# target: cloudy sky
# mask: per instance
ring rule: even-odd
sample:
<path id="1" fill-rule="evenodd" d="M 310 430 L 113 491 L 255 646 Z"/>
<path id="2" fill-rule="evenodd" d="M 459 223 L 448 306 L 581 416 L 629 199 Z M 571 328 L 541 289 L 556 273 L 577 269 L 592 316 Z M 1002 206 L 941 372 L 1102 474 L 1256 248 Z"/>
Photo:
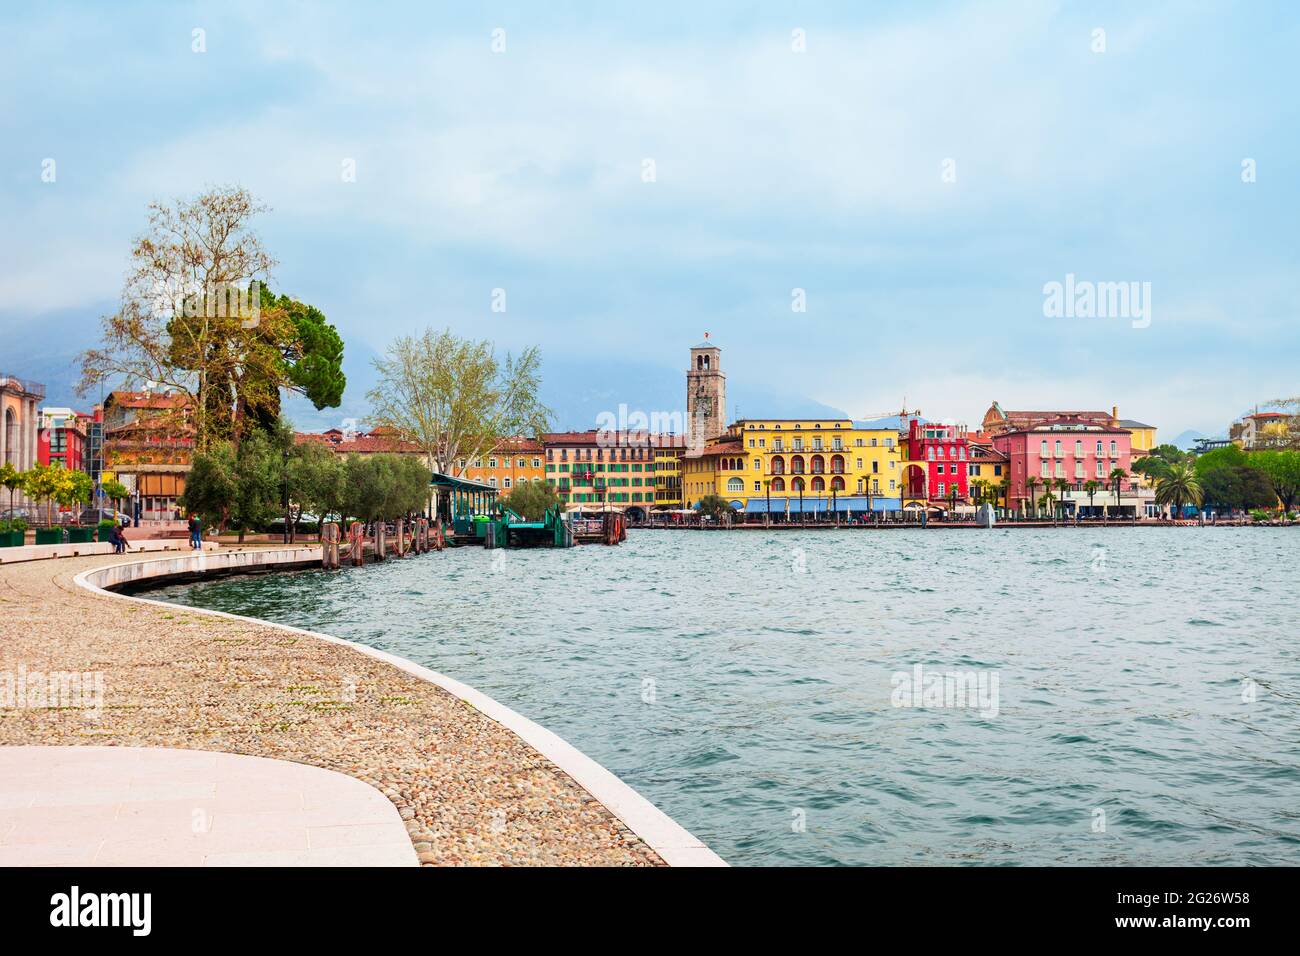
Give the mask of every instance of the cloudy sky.
<path id="1" fill-rule="evenodd" d="M 1189 427 L 1214 432 L 1251 405 L 1300 391 L 1300 189 L 1300 11 L 1291 3 L 1038 2 L 461 4 L 6 4 L 0 23 L 0 320 L 15 330 L 47 315 L 95 317 L 112 306 L 149 200 L 190 195 L 211 184 L 243 184 L 273 208 L 258 227 L 279 262 L 275 286 L 321 307 L 349 341 L 380 351 L 392 335 L 435 324 L 490 338 L 506 349 L 537 343 L 550 358 L 635 361 L 678 375 L 705 329 L 724 346 L 728 375 L 865 415 L 908 404 L 933 417 L 976 421 L 993 398 L 1007 407 L 1110 408 L 1158 424 L 1167 438 Z M 1150 320 L 1045 316 L 1043 286 L 1070 274 L 1080 281 L 1150 283 Z M 0 339 L 0 367 L 22 375 L 27 336 Z M 506 290 L 506 312 L 491 311 L 493 289 Z M 42 182 L 44 160 L 56 160 L 56 181 Z M 794 290 L 805 290 L 806 312 L 792 309 Z"/>

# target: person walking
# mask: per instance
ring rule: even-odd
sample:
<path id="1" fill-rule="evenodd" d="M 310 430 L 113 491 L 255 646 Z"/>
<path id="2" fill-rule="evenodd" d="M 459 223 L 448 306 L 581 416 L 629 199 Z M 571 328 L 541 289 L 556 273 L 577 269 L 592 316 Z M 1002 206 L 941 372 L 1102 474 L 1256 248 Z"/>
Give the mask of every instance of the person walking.
<path id="1" fill-rule="evenodd" d="M 191 514 L 188 524 L 190 536 L 190 545 L 192 549 L 202 550 L 201 525 L 201 521 L 197 514 Z"/>

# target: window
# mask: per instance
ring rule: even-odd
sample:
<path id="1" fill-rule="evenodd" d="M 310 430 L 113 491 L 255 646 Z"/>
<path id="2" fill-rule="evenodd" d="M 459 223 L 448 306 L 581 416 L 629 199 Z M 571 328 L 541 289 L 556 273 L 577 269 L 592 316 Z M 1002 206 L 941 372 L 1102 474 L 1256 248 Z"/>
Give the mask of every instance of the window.
<path id="1" fill-rule="evenodd" d="M 927 459 L 931 461 L 935 461 L 935 452 L 933 447 L 928 449 Z"/>
<path id="2" fill-rule="evenodd" d="M 936 468 L 936 473 L 941 475 L 945 473 L 945 466 L 943 463 L 939 463 Z"/>
<path id="3" fill-rule="evenodd" d="M 751 437 L 749 440 L 749 448 L 756 448 L 756 439 Z"/>
<path id="4" fill-rule="evenodd" d="M 889 490 L 892 491 L 896 489 L 895 480 L 890 478 L 889 485 Z"/>
<path id="5" fill-rule="evenodd" d="M 820 436 L 813 438 L 813 450 L 819 451 L 823 450 L 823 443 L 822 438 Z"/>
<path id="6" fill-rule="evenodd" d="M 761 483 L 757 480 L 753 482 L 753 489 L 756 494 L 761 491 Z"/>
<path id="7" fill-rule="evenodd" d="M 877 447 L 878 438 L 874 437 L 873 436 L 870 443 L 872 447 Z"/>
<path id="8" fill-rule="evenodd" d="M 945 483 L 939 482 L 937 486 L 938 497 L 943 497 L 945 493 Z"/>
<path id="9" fill-rule="evenodd" d="M 728 493 L 743 493 L 744 489 L 744 484 L 743 480 L 737 477 L 733 477 L 727 480 L 727 489 Z"/>
<path id="10" fill-rule="evenodd" d="M 498 466 L 498 460 L 495 458 L 489 458 L 489 467 L 495 470 Z"/>
<path id="11" fill-rule="evenodd" d="M 793 451 L 799 451 L 803 450 L 803 441 L 801 437 L 796 437 L 793 441 Z"/>
<path id="12" fill-rule="evenodd" d="M 1075 451 L 1074 453 L 1076 457 L 1081 457 L 1083 454 L 1083 445 L 1082 440 L 1076 440 L 1075 445 Z"/>
<path id="13" fill-rule="evenodd" d="M 1061 458 L 1063 453 L 1062 448 L 1062 443 L 1059 439 L 1054 442 L 1055 456 L 1057 458 Z"/>
<path id="14" fill-rule="evenodd" d="M 995 464 L 994 467 L 994 476 L 1002 476 L 1002 466 Z"/>
<path id="15" fill-rule="evenodd" d="M 489 477 L 489 484 L 492 488 L 497 486 L 497 480 L 495 476 Z"/>
<path id="16" fill-rule="evenodd" d="M 1040 477 L 1044 478 L 1049 477 L 1049 462 L 1045 459 L 1040 462 Z"/>
<path id="17" fill-rule="evenodd" d="M 839 451 L 843 450 L 843 445 L 841 437 L 835 437 L 832 441 L 832 450 Z"/>
<path id="18" fill-rule="evenodd" d="M 761 471 L 761 459 L 755 458 L 753 461 L 753 469 L 757 471 Z"/>
<path id="19" fill-rule="evenodd" d="M 1048 442 L 1046 439 L 1042 439 L 1040 445 L 1040 457 L 1048 457 Z M 1100 444 L 1099 446 L 1099 453 L 1100 451 Z"/>
<path id="20" fill-rule="evenodd" d="M 508 476 L 503 479 L 503 484 L 504 488 L 511 488 L 511 478 Z"/>
<path id="21" fill-rule="evenodd" d="M 534 457 L 532 460 L 532 467 L 536 469 L 540 467 L 541 463 L 540 458 Z"/>
<path id="22" fill-rule="evenodd" d="M 1103 442 L 1099 439 L 1096 443 L 1096 455 L 1100 457 L 1103 453 Z"/>
<path id="23" fill-rule="evenodd" d="M 1117 440 L 1111 440 L 1110 445 L 1110 458 L 1118 458 L 1117 447 Z"/>

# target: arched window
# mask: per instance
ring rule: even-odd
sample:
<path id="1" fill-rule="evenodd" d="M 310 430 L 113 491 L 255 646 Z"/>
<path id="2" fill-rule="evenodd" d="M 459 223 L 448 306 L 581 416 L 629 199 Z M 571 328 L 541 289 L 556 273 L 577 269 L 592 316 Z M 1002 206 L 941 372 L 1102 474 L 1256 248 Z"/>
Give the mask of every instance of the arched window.
<path id="1" fill-rule="evenodd" d="M 805 470 L 805 464 L 804 459 L 801 455 L 796 455 L 791 458 L 790 469 L 792 474 L 803 474 Z"/>
<path id="2" fill-rule="evenodd" d="M 933 461 L 935 460 L 935 451 L 933 447 L 928 449 L 928 454 L 927 456 L 928 460 Z"/>
<path id="3" fill-rule="evenodd" d="M 820 492 L 825 491 L 825 482 L 823 478 L 819 476 L 812 478 L 811 490 L 815 492 Z"/>
<path id="4" fill-rule="evenodd" d="M 783 477 L 774 477 L 771 482 L 770 490 L 776 492 L 785 492 L 785 483 Z"/>
<path id="5" fill-rule="evenodd" d="M 804 479 L 801 477 L 795 477 L 792 481 L 791 490 L 795 492 L 802 492 L 805 487 Z"/>
<path id="6" fill-rule="evenodd" d="M 5 441 L 5 463 L 17 464 L 17 446 L 18 442 L 17 429 L 17 422 L 13 410 L 10 408 L 5 411 L 4 433 Z"/>
<path id="7" fill-rule="evenodd" d="M 738 477 L 733 477 L 727 480 L 727 492 L 730 494 L 738 494 L 744 492 L 744 481 Z"/>
<path id="8" fill-rule="evenodd" d="M 845 491 L 845 483 L 843 478 L 839 476 L 833 476 L 831 482 L 831 489 L 834 491 Z"/>
<path id="9" fill-rule="evenodd" d="M 697 356 L 697 369 L 702 370 L 704 367 L 704 360 L 703 356 Z"/>
<path id="10" fill-rule="evenodd" d="M 785 463 L 783 458 L 779 456 L 774 456 L 771 460 L 771 471 L 773 475 L 783 475 L 785 472 Z"/>
<path id="11" fill-rule="evenodd" d="M 840 455 L 833 455 L 831 461 L 831 474 L 843 474 L 845 469 L 844 457 Z"/>
<path id="12" fill-rule="evenodd" d="M 821 473 L 825 471 L 824 460 L 823 456 L 819 455 L 814 455 L 811 459 L 811 472 L 815 474 Z"/>

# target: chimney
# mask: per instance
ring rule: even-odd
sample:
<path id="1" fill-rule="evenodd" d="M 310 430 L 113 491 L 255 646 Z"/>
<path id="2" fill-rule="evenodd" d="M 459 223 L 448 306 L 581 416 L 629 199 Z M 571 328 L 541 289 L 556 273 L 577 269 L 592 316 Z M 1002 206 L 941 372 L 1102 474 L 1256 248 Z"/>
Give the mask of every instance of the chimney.
<path id="1" fill-rule="evenodd" d="M 1117 405 L 1112 405 L 1112 424 L 1113 426 L 1118 424 L 1118 409 Z"/>

